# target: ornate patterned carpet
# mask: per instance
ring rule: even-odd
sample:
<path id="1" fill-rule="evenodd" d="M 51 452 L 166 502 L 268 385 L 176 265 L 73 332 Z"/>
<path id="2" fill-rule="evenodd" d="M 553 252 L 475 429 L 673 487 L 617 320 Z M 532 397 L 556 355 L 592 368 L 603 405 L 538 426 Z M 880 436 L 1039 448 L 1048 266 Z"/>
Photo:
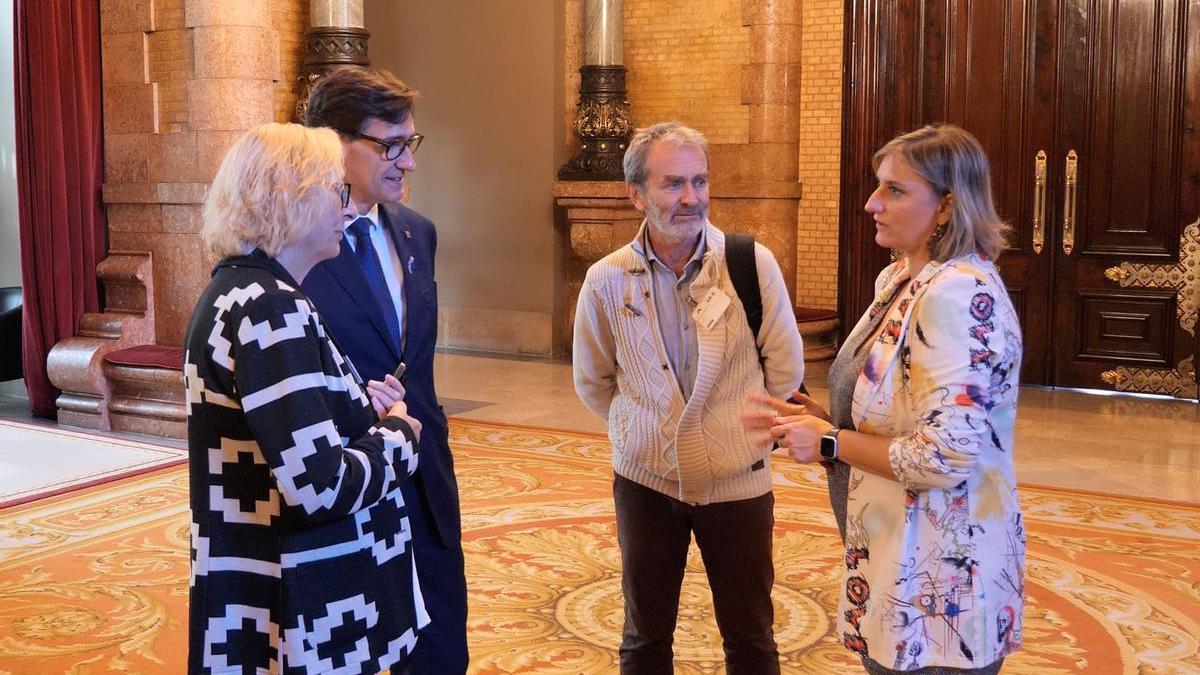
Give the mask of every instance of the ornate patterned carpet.
<path id="1" fill-rule="evenodd" d="M 462 489 L 471 617 L 472 673 L 613 673 L 622 615 L 607 442 L 595 436 L 455 420 L 451 429 Z M 0 673 L 182 673 L 187 592 L 187 469 L 173 468 L 0 511 Z M 1200 507 L 1023 487 L 1030 542 L 1025 650 L 1008 661 L 1007 673 L 1200 673 Z M 823 472 L 780 461 L 777 465 L 777 633 L 787 674 L 860 672 L 832 635 L 830 608 L 835 606 L 837 532 L 826 505 Z M 721 672 L 720 649 L 699 557 L 690 560 L 676 640 L 678 673 Z"/>

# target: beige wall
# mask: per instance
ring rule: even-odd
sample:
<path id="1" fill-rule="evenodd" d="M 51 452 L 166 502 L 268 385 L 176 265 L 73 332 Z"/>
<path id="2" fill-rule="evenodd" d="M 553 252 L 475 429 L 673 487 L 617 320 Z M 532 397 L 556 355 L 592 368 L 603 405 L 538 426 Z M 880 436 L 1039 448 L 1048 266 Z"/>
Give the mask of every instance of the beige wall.
<path id="1" fill-rule="evenodd" d="M 576 62 L 579 0 L 527 4 L 473 0 L 451 3 L 428 3 L 411 0 L 365 0 L 372 64 L 391 69 L 423 93 L 417 107 L 417 128 L 431 137 L 417 161 L 411 205 L 432 218 L 439 227 L 439 289 L 442 307 L 441 343 L 447 347 L 544 354 L 557 343 L 554 335 L 555 235 L 550 195 L 555 171 L 572 151 L 578 146 L 563 128 L 573 117 L 578 84 Z M 696 0 L 690 11 L 679 13 L 673 3 L 625 0 L 625 58 L 634 122 L 640 124 L 664 118 L 678 118 L 706 130 L 715 145 L 747 143 L 750 117 L 738 82 L 752 47 L 742 0 Z M 799 175 L 804 187 L 797 220 L 795 300 L 801 306 L 833 308 L 836 302 L 841 93 L 841 0 L 803 0 Z"/>
<path id="2" fill-rule="evenodd" d="M 416 129 L 428 137 L 417 156 L 410 205 L 437 223 L 439 237 L 437 272 L 441 309 L 440 344 L 448 347 L 548 355 L 552 348 L 555 260 L 552 187 L 558 167 L 565 161 L 560 134 L 564 95 L 562 1 L 526 3 L 468 0 L 446 3 L 387 0 L 365 0 L 366 27 L 372 34 L 368 48 L 372 65 L 390 70 L 420 91 L 415 114 Z"/>

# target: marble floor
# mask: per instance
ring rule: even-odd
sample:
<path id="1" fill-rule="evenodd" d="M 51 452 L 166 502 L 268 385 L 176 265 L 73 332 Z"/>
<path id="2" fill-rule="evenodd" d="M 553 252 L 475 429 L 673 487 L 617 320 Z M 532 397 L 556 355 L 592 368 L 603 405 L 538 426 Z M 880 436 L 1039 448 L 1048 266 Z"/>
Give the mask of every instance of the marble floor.
<path id="1" fill-rule="evenodd" d="M 1017 472 L 1022 483 L 1098 492 L 1200 503 L 1200 405 L 1190 402 L 1101 395 L 1027 387 L 1021 393 L 1017 433 Z M 439 393 L 448 414 L 472 419 L 604 433 L 604 423 L 585 409 L 573 392 L 570 364 L 566 361 L 506 357 L 459 353 L 439 353 L 435 365 Z M 23 401 L 9 389 L 0 391 L 0 419 L 29 420 Z M 823 364 L 813 364 L 806 379 L 816 399 L 827 402 Z M 53 463 L 46 462 L 45 471 L 53 471 Z"/>
<path id="2" fill-rule="evenodd" d="M 1021 483 L 1124 495 L 1200 503 L 1200 405 L 1190 402 L 1024 387 L 1020 396 L 1016 446 L 1017 477 Z M 439 393 L 448 414 L 476 419 L 605 433 L 604 423 L 581 404 L 573 392 L 570 364 L 563 362 L 442 353 L 435 364 Z M 810 364 L 806 380 L 815 398 L 824 404 L 828 399 L 823 364 Z"/>

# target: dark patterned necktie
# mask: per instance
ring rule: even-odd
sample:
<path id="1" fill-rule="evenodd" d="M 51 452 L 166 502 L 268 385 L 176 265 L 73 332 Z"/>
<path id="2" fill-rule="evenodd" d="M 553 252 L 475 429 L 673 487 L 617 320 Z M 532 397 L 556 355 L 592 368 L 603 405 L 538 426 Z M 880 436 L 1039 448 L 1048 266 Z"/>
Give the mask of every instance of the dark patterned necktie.
<path id="1" fill-rule="evenodd" d="M 365 217 L 359 217 L 347 229 L 354 238 L 354 254 L 363 272 L 368 285 L 383 314 L 394 349 L 399 347 L 400 341 L 400 332 L 396 309 L 386 282 L 381 264 L 370 236 L 371 220 Z"/>

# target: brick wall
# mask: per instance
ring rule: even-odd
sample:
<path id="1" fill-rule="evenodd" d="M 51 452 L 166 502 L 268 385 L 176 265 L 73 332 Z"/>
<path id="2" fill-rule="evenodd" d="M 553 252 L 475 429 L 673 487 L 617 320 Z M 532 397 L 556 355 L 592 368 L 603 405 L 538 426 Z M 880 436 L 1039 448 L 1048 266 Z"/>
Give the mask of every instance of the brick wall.
<path id="1" fill-rule="evenodd" d="M 742 0 L 626 0 L 623 4 L 625 65 L 628 69 L 627 83 L 634 124 L 638 126 L 669 119 L 676 119 L 703 131 L 712 144 L 747 143 L 749 138 L 749 114 L 741 99 L 741 70 L 749 55 L 750 29 L 742 25 Z"/>
<path id="2" fill-rule="evenodd" d="M 809 307 L 836 308 L 837 298 L 839 167 L 840 169 L 843 0 L 804 0 L 800 121 L 799 176 L 804 188 L 798 217 L 796 304 Z"/>
<path id="3" fill-rule="evenodd" d="M 745 144 L 749 139 L 749 113 L 741 98 L 741 69 L 750 55 L 750 29 L 743 25 L 743 0 L 626 0 L 624 7 L 625 64 L 629 70 L 628 88 L 634 122 L 639 126 L 663 119 L 677 119 L 703 130 L 713 144 Z M 838 230 L 843 2 L 839 0 L 803 0 L 799 150 L 799 181 L 804 185 L 797 226 L 796 302 L 801 306 L 835 308 L 837 300 Z M 577 80 L 569 82 L 569 91 L 577 92 Z"/>

